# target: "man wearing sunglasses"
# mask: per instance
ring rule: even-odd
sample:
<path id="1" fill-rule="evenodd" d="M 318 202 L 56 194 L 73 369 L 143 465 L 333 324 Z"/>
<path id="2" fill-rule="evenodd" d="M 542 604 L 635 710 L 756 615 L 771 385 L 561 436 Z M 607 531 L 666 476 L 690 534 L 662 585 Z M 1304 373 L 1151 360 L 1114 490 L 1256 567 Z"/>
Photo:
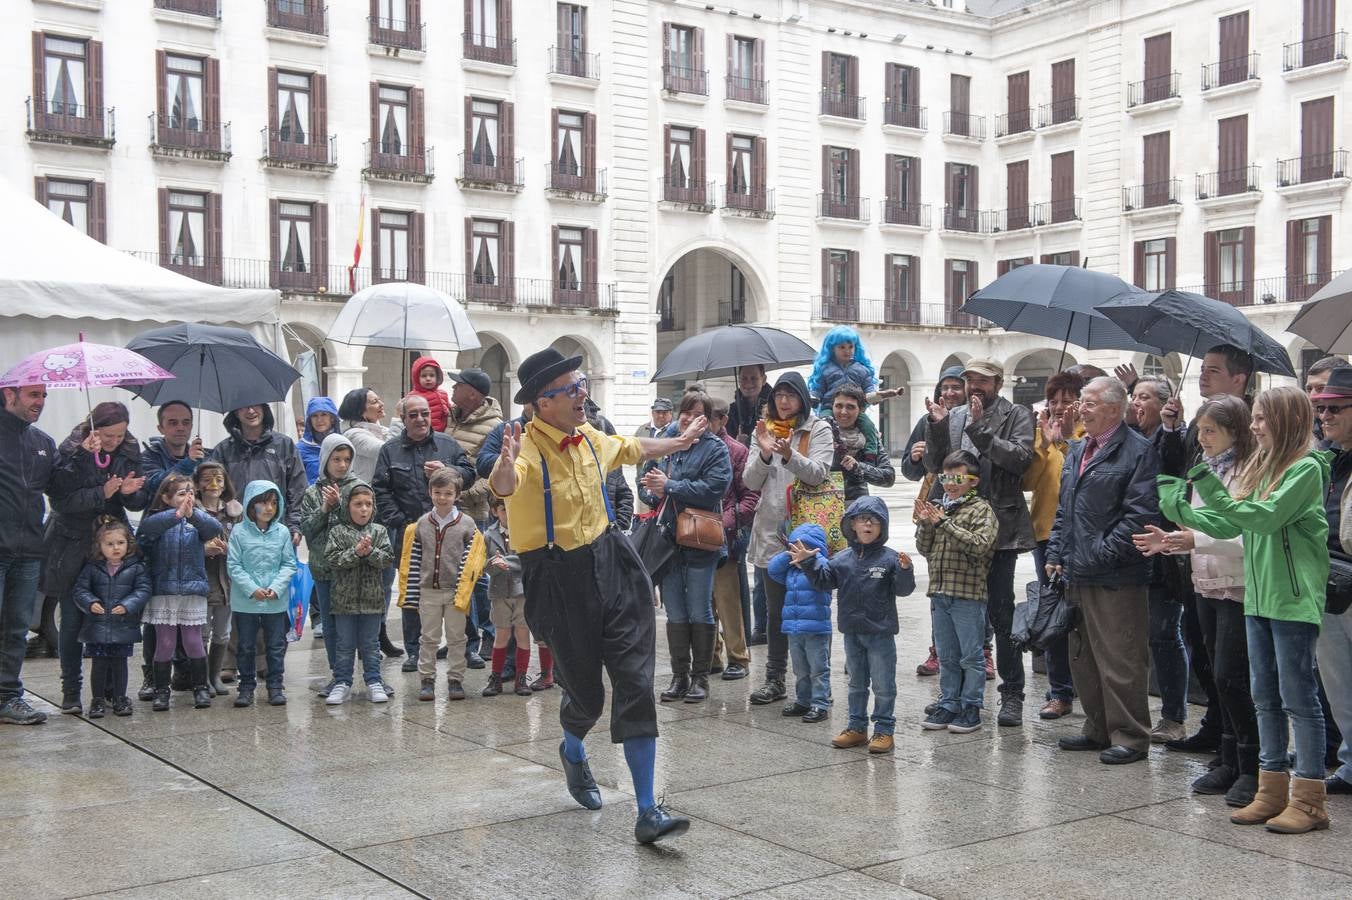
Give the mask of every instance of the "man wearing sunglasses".
<path id="1" fill-rule="evenodd" d="M 589 768 L 582 741 L 601 716 L 605 700 L 603 670 L 612 684 L 610 739 L 623 745 L 639 808 L 634 838 L 643 844 L 685 832 L 689 820 L 670 814 L 653 798 L 657 726 L 653 686 L 655 659 L 655 615 L 651 580 L 631 542 L 619 529 L 605 487 L 606 474 L 617 468 L 688 449 L 703 434 L 707 423 L 702 415 L 676 438 L 647 438 L 607 435 L 587 423 L 587 379 L 578 372 L 582 357 L 566 357 L 551 347 L 525 359 L 517 370 L 522 386 L 514 398 L 517 403 L 534 402 L 536 416 L 524 427 L 515 423 L 504 430 L 500 455 L 489 478 L 492 491 L 506 500 L 511 544 L 522 560 L 527 622 L 535 636 L 552 649 L 557 679 L 563 689 L 560 714 L 565 736 L 559 750 L 570 794 L 584 809 L 599 810 L 602 796 Z"/>
<path id="2" fill-rule="evenodd" d="M 404 428 L 402 434 L 386 442 L 378 454 L 372 482 L 378 520 L 389 529 L 396 559 L 401 559 L 403 535 L 406 528 L 432 509 L 427 478 L 437 469 L 449 466 L 459 471 L 464 491 L 476 480 L 476 472 L 464 450 L 453 438 L 432 429 L 431 410 L 425 397 L 411 393 L 402 400 L 401 418 Z M 419 647 L 420 623 L 416 609 L 404 608 L 403 613 L 403 638 L 406 655 L 403 671 L 416 671 Z"/>

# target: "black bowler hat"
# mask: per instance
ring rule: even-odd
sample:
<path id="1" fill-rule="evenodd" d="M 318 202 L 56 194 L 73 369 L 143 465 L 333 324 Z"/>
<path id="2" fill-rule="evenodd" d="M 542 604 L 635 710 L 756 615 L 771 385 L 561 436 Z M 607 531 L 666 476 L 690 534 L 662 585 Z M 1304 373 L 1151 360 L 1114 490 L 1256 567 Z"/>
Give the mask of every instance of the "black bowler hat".
<path id="1" fill-rule="evenodd" d="M 455 373 L 450 373 L 448 377 L 452 382 L 465 384 L 485 396 L 491 393 L 491 381 L 487 373 L 477 368 L 467 368 Z"/>
<path id="2" fill-rule="evenodd" d="M 556 349 L 551 347 L 528 356 L 516 369 L 522 386 L 513 397 L 515 403 L 522 404 L 535 401 L 546 385 L 561 375 L 577 370 L 581 365 L 583 356 L 565 357 Z"/>

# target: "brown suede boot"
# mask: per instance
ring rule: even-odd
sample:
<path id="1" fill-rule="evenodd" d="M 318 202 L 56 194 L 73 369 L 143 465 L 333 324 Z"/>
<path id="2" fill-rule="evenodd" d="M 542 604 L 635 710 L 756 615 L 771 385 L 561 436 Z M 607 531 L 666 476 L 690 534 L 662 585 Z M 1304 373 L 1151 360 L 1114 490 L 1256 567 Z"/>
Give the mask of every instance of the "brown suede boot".
<path id="1" fill-rule="evenodd" d="M 1300 834 L 1315 830 L 1328 829 L 1330 822 L 1325 805 L 1325 785 L 1322 779 L 1292 778 L 1291 783 L 1291 797 L 1289 803 L 1281 814 L 1267 821 L 1266 826 L 1269 831 L 1285 834 Z"/>
<path id="2" fill-rule="evenodd" d="M 1236 810 L 1230 817 L 1232 823 L 1242 825 L 1251 825 L 1264 823 L 1280 814 L 1287 807 L 1289 800 L 1289 772 L 1273 772 L 1260 769 L 1258 775 L 1258 790 L 1252 803 L 1241 809 Z"/>

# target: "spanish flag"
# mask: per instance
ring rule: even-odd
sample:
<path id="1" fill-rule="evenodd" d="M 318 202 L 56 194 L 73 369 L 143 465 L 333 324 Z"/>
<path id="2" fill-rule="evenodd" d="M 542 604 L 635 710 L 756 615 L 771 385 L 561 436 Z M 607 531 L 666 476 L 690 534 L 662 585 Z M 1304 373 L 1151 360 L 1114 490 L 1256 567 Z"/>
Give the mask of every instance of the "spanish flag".
<path id="1" fill-rule="evenodd" d="M 349 293 L 356 293 L 355 278 L 355 269 L 359 265 L 363 249 L 366 201 L 364 190 L 360 200 L 357 232 L 352 265 L 348 268 L 349 280 Z"/>

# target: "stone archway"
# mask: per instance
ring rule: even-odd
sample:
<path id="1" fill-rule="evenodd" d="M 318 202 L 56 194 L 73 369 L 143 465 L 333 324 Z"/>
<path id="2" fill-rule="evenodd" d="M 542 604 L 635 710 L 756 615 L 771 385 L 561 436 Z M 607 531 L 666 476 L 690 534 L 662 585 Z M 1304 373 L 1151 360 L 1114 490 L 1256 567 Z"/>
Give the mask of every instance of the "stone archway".
<path id="1" fill-rule="evenodd" d="M 906 443 L 914 423 L 916 404 L 923 410 L 923 399 L 913 396 L 912 381 L 919 373 L 903 353 L 892 352 L 879 364 L 878 373 L 882 386 L 889 388 L 903 388 L 905 393 L 881 403 L 874 412 L 879 428 L 882 447 L 894 456 L 905 452 Z"/>
<path id="2" fill-rule="evenodd" d="M 491 396 L 497 399 L 504 413 L 511 409 L 511 399 L 515 391 L 511 376 L 514 370 L 511 348 L 498 336 L 488 332 L 480 331 L 479 336 L 482 347 L 476 350 L 459 352 L 456 364 L 461 368 L 479 368 L 487 374 L 492 385 Z"/>
<path id="3" fill-rule="evenodd" d="M 1046 381 L 1061 368 L 1068 367 L 1076 362 L 1068 353 L 1065 357 L 1065 361 L 1063 366 L 1061 350 L 1042 349 L 1029 352 L 1016 360 L 1011 360 L 1012 366 L 1006 365 L 1006 379 L 1012 392 L 1012 401 L 1030 407 L 1043 401 Z"/>
<path id="4" fill-rule="evenodd" d="M 324 335 L 306 324 L 288 323 L 283 330 L 288 359 L 303 375 L 290 392 L 290 410 L 297 422 L 303 422 L 305 410 L 309 400 L 315 396 L 329 396 L 329 373 L 325 371 L 331 365 Z M 342 398 L 333 398 L 335 404 Z"/>

